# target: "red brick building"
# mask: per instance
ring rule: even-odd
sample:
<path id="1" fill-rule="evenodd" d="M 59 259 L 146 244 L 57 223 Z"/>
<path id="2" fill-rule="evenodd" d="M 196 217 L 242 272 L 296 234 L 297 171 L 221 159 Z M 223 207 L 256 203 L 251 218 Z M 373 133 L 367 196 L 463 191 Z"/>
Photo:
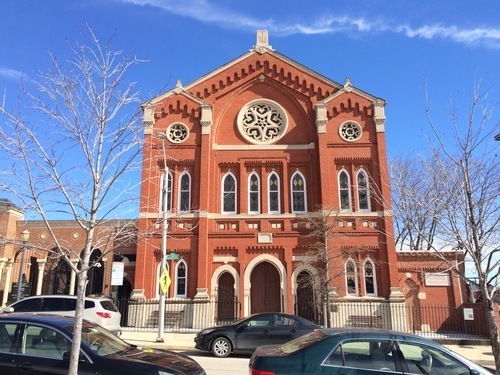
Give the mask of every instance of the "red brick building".
<path id="1" fill-rule="evenodd" d="M 174 89 L 144 104 L 144 143 L 140 211 L 132 226 L 137 229 L 137 239 L 111 253 L 97 247 L 93 258 L 102 265 L 95 269 L 89 293 L 131 295 L 134 300 L 157 298 L 159 293 L 158 281 L 162 256 L 163 216 L 167 219 L 167 266 L 171 282 L 167 297 L 176 300 L 205 299 L 227 303 L 212 304 L 206 319 L 213 320 L 242 316 L 261 311 L 283 311 L 321 320 L 322 312 L 320 286 L 322 279 L 319 253 L 311 250 L 319 239 L 310 235 L 316 225 L 310 217 L 324 217 L 330 232 L 325 241 L 328 250 L 329 312 L 334 323 L 344 325 L 349 314 L 337 303 L 348 302 L 356 306 L 376 306 L 370 313 L 384 316 L 388 327 L 406 330 L 410 320 L 395 318 L 406 314 L 405 307 L 431 302 L 460 306 L 467 300 L 465 285 L 431 254 L 396 252 L 392 221 L 385 135 L 385 101 L 352 85 L 348 78 L 341 84 L 319 74 L 274 50 L 269 44 L 266 31 L 258 31 L 256 44 L 250 51 L 186 86 L 179 82 Z M 74 274 L 43 251 L 30 250 L 25 275 L 31 286 L 30 293 L 74 293 Z M 0 205 L 0 238 L 18 238 L 24 229 L 31 231 L 30 242 L 50 250 L 51 243 L 44 243 L 45 228 L 43 222 L 23 221 L 23 213 L 12 204 Z M 15 244 L 4 241 L 0 246 L 0 290 L 3 306 L 20 272 Z M 74 249 L 83 248 L 76 223 L 70 221 L 52 222 L 59 236 Z M 112 261 L 126 260 L 124 287 L 111 286 Z M 113 224 L 101 229 L 102 237 L 113 230 Z"/>
<path id="2" fill-rule="evenodd" d="M 166 206 L 168 219 L 167 253 L 177 253 L 181 259 L 169 261 L 170 276 L 173 281 L 169 297 L 209 296 L 220 299 L 227 298 L 239 301 L 243 315 L 268 310 L 294 313 L 303 309 L 306 302 L 314 315 L 319 312 L 309 301 L 317 299 L 318 272 L 308 248 L 312 240 L 309 236 L 308 214 L 322 207 L 334 227 L 333 240 L 328 242 L 329 253 L 338 255 L 329 273 L 343 274 L 332 282 L 331 295 L 354 300 L 363 299 L 402 301 L 391 214 L 385 134 L 385 101 L 352 85 L 349 79 L 340 84 L 313 71 L 274 50 L 269 44 L 266 31 L 258 31 L 256 45 L 250 51 L 186 86 L 179 82 L 174 89 L 144 104 L 144 148 L 139 233 L 149 233 L 138 242 L 134 294 L 155 298 L 161 257 L 161 232 L 162 210 Z M 167 204 L 161 203 L 165 169 L 168 169 Z M 166 134 L 166 141 L 159 138 L 158 133 Z"/>

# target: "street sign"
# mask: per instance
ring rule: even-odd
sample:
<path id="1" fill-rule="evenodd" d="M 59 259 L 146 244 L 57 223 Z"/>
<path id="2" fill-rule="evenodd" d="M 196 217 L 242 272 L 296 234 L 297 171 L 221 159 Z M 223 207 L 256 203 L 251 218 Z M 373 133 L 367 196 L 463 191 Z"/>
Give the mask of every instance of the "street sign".
<path id="1" fill-rule="evenodd" d="M 124 262 L 113 262 L 112 265 L 111 281 L 111 285 L 115 285 L 119 286 L 123 285 L 124 269 Z"/>
<path id="2" fill-rule="evenodd" d="M 180 255 L 177 253 L 170 253 L 166 255 L 166 259 L 169 260 L 176 260 L 180 259 Z"/>
<path id="3" fill-rule="evenodd" d="M 169 287 L 171 283 L 171 281 L 168 269 L 165 268 L 162 273 L 160 277 L 159 282 L 160 287 L 163 294 L 166 295 L 168 292 Z"/>

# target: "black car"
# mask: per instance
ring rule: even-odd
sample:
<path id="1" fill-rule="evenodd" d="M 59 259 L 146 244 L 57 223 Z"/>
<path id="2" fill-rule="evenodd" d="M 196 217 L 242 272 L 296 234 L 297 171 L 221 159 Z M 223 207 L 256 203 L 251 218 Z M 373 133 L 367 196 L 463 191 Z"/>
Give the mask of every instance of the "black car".
<path id="1" fill-rule="evenodd" d="M 204 329 L 195 336 L 195 347 L 200 350 L 211 351 L 216 357 L 227 357 L 231 352 L 248 353 L 252 353 L 259 345 L 281 344 L 318 329 L 322 327 L 300 317 L 282 313 L 258 313 L 229 325 L 215 327 Z"/>
<path id="2" fill-rule="evenodd" d="M 68 370 L 73 334 L 74 318 L 51 315 L 24 313 L 13 313 L 0 316 L 0 374 L 7 374 L 11 375 L 20 374 L 67 374 Z M 97 374 L 101 375 L 110 374 L 151 374 L 202 375 L 206 373 L 196 361 L 186 356 L 169 351 L 156 349 L 142 348 L 127 343 L 100 326 L 92 322 L 83 320 L 81 349 L 78 370 L 78 374 Z"/>
<path id="3" fill-rule="evenodd" d="M 319 330 L 279 346 L 262 346 L 256 349 L 250 360 L 249 366 L 251 375 L 283 375 L 308 374 L 379 375 L 384 373 L 397 374 L 456 375 L 483 375 L 495 373 L 473 363 L 450 350 L 436 343 L 418 336 L 396 332 L 372 329 L 327 329 Z"/>

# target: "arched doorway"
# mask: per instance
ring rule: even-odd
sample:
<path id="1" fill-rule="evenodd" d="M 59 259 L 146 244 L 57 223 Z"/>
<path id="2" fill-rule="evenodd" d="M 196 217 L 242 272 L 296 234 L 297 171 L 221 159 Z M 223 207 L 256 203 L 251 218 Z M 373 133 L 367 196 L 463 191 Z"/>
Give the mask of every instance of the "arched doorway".
<path id="1" fill-rule="evenodd" d="M 297 277 L 297 297 L 295 310 L 295 314 L 311 321 L 316 321 L 315 307 L 315 303 L 313 283 L 313 276 L 309 272 L 305 271 L 301 271 Z"/>
<path id="2" fill-rule="evenodd" d="M 220 276 L 218 280 L 217 293 L 217 312 L 216 319 L 218 324 L 229 323 L 233 322 L 237 315 L 238 304 L 235 295 L 234 285 L 235 283 L 234 277 L 228 272 L 223 272 Z"/>
<path id="3" fill-rule="evenodd" d="M 251 313 L 268 312 L 281 312 L 281 300 L 280 279 L 280 275 L 277 269 L 270 262 L 260 262 L 252 271 L 250 280 L 251 284 L 250 296 L 251 302 Z"/>
<path id="4" fill-rule="evenodd" d="M 89 264 L 92 266 L 89 270 L 87 275 L 88 277 L 86 291 L 86 295 L 101 294 L 103 289 L 104 273 L 104 268 L 101 260 L 100 259 L 102 255 L 101 251 L 97 249 L 92 251 L 89 261 Z"/>
<path id="5" fill-rule="evenodd" d="M 53 287 L 52 294 L 56 294 L 69 295 L 70 293 L 70 287 L 71 271 L 70 267 L 65 260 L 60 260 L 57 264 L 53 269 Z"/>

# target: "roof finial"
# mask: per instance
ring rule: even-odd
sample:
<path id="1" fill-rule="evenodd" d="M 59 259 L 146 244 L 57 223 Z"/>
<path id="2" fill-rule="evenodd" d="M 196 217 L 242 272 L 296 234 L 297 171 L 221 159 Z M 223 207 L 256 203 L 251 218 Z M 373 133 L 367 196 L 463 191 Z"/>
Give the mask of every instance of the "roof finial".
<path id="1" fill-rule="evenodd" d="M 255 51 L 261 52 L 262 53 L 266 51 L 267 50 L 272 50 L 272 47 L 269 45 L 268 32 L 267 30 L 257 30 L 257 38 L 255 48 L 254 46 Z"/>
<path id="2" fill-rule="evenodd" d="M 345 82 L 344 88 L 345 87 L 351 86 L 351 81 L 349 77 L 346 77 Z"/>

